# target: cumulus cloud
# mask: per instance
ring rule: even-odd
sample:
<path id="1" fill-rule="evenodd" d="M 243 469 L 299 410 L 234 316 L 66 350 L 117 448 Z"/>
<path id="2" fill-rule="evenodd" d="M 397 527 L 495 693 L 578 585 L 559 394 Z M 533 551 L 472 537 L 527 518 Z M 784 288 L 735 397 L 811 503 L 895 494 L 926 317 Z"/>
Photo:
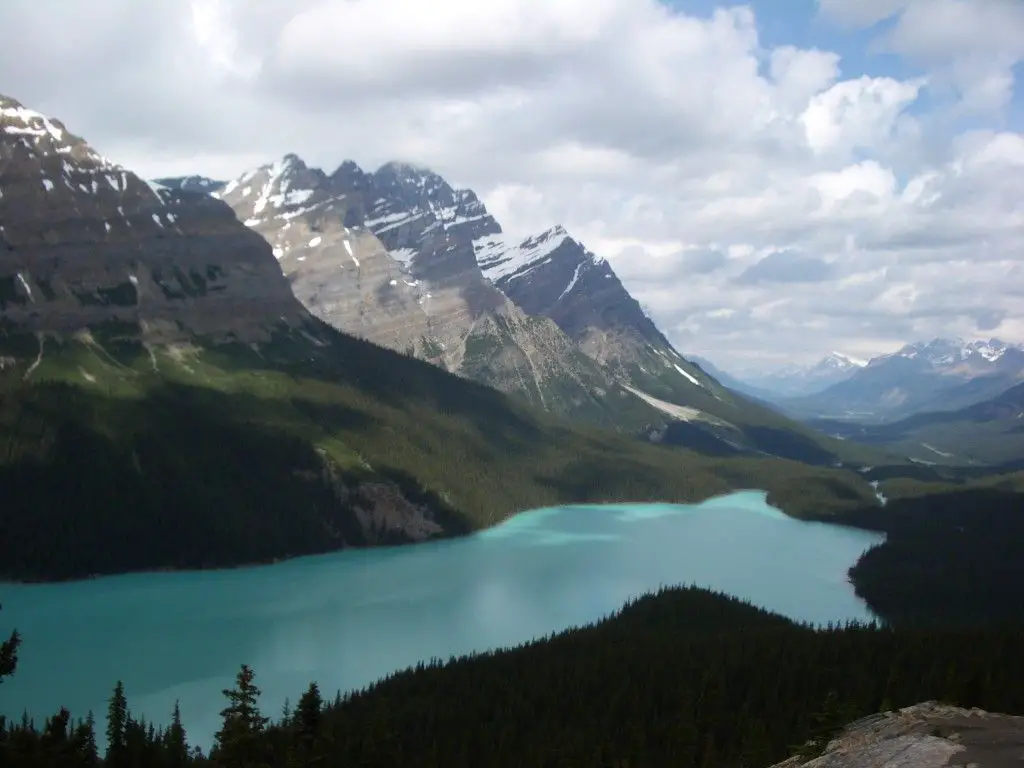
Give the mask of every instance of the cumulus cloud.
<path id="1" fill-rule="evenodd" d="M 753 9 L 735 4 L 697 15 L 654 0 L 492 0 L 486 3 L 403 0 L 95 0 L 77 9 L 62 0 L 0 3 L 0 24 L 8 33 L 0 54 L 0 82 L 9 94 L 62 119 L 104 153 L 150 176 L 198 172 L 224 179 L 289 151 L 330 169 L 348 157 L 370 167 L 397 157 L 429 165 L 457 184 L 474 187 L 507 230 L 524 236 L 559 222 L 612 265 L 679 348 L 724 364 L 812 359 L 834 348 L 862 356 L 891 350 L 907 341 L 943 334 L 1002 336 L 1024 342 L 1024 274 L 1020 269 L 1024 228 L 1024 135 L 1013 121 L 1014 69 L 1024 57 L 1024 5 L 1017 0 L 819 0 L 818 14 L 832 45 L 765 44 Z M 862 72 L 849 62 L 843 29 L 869 28 L 871 50 L 894 54 L 909 67 L 883 75 Z"/>

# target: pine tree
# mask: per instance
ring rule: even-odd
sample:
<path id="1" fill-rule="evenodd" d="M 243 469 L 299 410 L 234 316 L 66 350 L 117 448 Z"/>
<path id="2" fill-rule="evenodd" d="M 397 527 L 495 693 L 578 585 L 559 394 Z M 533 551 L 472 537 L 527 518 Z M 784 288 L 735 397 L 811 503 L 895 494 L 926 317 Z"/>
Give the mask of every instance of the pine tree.
<path id="1" fill-rule="evenodd" d="M 9 639 L 0 643 L 0 685 L 3 681 L 3 678 L 12 675 L 16 670 L 18 658 L 17 653 L 21 640 L 19 633 L 15 629 L 12 633 Z"/>
<path id="2" fill-rule="evenodd" d="M 148 745 L 147 735 L 149 727 L 144 717 L 137 720 L 129 715 L 125 727 L 124 745 L 125 763 L 131 766 L 141 766 L 147 764 L 145 759 Z"/>
<path id="3" fill-rule="evenodd" d="M 79 749 L 83 766 L 87 768 L 94 768 L 99 765 L 99 760 L 98 749 L 95 736 L 95 719 L 92 711 L 90 710 L 87 715 L 86 720 L 77 727 L 76 732 L 75 739 Z"/>
<path id="4" fill-rule="evenodd" d="M 295 711 L 293 721 L 293 749 L 291 750 L 292 764 L 298 766 L 308 766 L 314 763 L 317 757 L 317 747 L 323 703 L 317 682 L 311 682 L 307 690 L 300 699 Z"/>
<path id="5" fill-rule="evenodd" d="M 222 691 L 230 704 L 220 713 L 223 719 L 222 729 L 215 734 L 215 746 L 211 757 L 216 764 L 228 768 L 252 768 L 263 764 L 260 760 L 261 744 L 259 738 L 269 719 L 261 715 L 258 705 L 260 690 L 253 682 L 254 673 L 249 666 L 243 664 L 237 676 L 235 689 L 226 689 Z"/>
<path id="6" fill-rule="evenodd" d="M 126 754 L 126 731 L 129 725 L 129 715 L 123 682 L 119 680 L 116 685 L 112 696 L 109 702 L 106 734 L 107 738 L 107 746 L 104 763 L 107 768 L 120 768 L 127 765 Z"/>
<path id="7" fill-rule="evenodd" d="M 286 728 L 290 726 L 292 714 L 290 702 L 290 698 L 286 697 L 282 709 L 282 718 L 280 722 L 281 726 Z"/>
<path id="8" fill-rule="evenodd" d="M 176 701 L 173 709 L 172 722 L 167 732 L 165 740 L 166 764 L 169 768 L 181 768 L 189 763 L 189 752 L 185 730 L 181 721 L 179 702 Z"/>

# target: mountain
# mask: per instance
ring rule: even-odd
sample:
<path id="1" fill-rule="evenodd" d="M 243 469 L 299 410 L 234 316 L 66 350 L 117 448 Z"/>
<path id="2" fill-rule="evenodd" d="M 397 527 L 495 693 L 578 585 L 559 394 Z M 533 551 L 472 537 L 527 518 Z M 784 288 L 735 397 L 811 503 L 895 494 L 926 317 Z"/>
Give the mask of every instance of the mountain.
<path id="1" fill-rule="evenodd" d="M 194 192 L 206 194 L 210 194 L 219 190 L 225 186 L 226 182 L 212 179 L 204 176 L 196 175 L 179 177 L 168 177 L 155 179 L 155 182 L 160 185 L 174 190 L 186 192 Z"/>
<path id="2" fill-rule="evenodd" d="M 854 421 L 873 422 L 899 419 L 928 410 L 955 410 L 997 395 L 1024 379 L 1024 348 L 997 340 L 966 342 L 960 339 L 938 339 L 910 344 L 891 354 L 875 358 L 847 379 L 813 395 L 780 401 L 788 411 L 814 417 L 850 419 Z"/>
<path id="3" fill-rule="evenodd" d="M 474 239 L 475 256 L 485 275 L 527 314 L 551 318 L 592 359 L 600 364 L 630 391 L 673 418 L 667 428 L 651 435 L 657 439 L 720 455 L 729 455 L 752 451 L 821 464 L 856 462 L 868 457 L 858 449 L 829 440 L 762 403 L 729 389 L 691 360 L 679 354 L 621 282 L 607 261 L 595 255 L 559 225 L 542 233 L 520 240 L 498 233 L 484 234 Z"/>
<path id="4" fill-rule="evenodd" d="M 658 381 L 654 395 L 714 385 L 704 372 L 679 354 L 625 288 L 605 259 L 596 256 L 559 225 L 546 231 L 517 242 L 497 232 L 483 232 L 474 241 L 476 258 L 485 276 L 528 314 L 550 318 L 582 347 L 585 353 L 640 389 L 648 392 L 652 387 L 639 385 Z"/>
<path id="5" fill-rule="evenodd" d="M 867 361 L 858 359 L 836 352 L 832 352 L 811 366 L 787 366 L 759 376 L 746 375 L 745 381 L 754 386 L 784 396 L 808 395 L 822 391 L 832 385 L 846 380 L 867 365 Z"/>
<path id="6" fill-rule="evenodd" d="M 576 421 L 610 427 L 717 454 L 764 453 L 820 464 L 836 464 L 848 449 L 727 390 L 676 351 L 628 293 L 609 266 L 559 228 L 519 242 L 507 236 L 473 191 L 455 188 L 430 169 L 394 161 L 369 174 L 348 160 L 331 174 L 309 166 L 292 153 L 273 163 L 250 170 L 213 195 L 232 206 L 240 220 L 269 241 L 297 296 L 310 311 L 334 327 L 435 364 Z"/>
<path id="7" fill-rule="evenodd" d="M 888 450 L 906 455 L 921 464 L 969 465 L 999 465 L 1024 459 L 1024 381 L 997 396 L 957 410 L 919 413 L 904 419 L 884 424 L 868 425 L 835 420 L 820 420 L 812 423 L 815 427 L 841 438 L 884 447 Z"/>
<path id="8" fill-rule="evenodd" d="M 346 161 L 332 175 L 306 165 L 297 155 L 287 155 L 274 163 L 255 168 L 224 186 L 215 196 L 229 204 L 243 222 L 268 240 L 297 297 L 316 315 L 338 329 L 428 361 L 454 373 L 519 396 L 537 406 L 590 423 L 636 430 L 665 419 L 659 412 L 632 395 L 589 358 L 549 319 L 528 316 L 484 278 L 474 258 L 472 238 L 501 229 L 472 192 L 454 189 L 435 173 L 406 164 L 390 163 L 371 174 Z"/>
<path id="9" fill-rule="evenodd" d="M 309 313 L 295 297 L 265 238 L 240 223 L 229 206 L 209 196 L 152 185 L 97 153 L 58 121 L 0 97 L 0 445 L 0 524 L 0 578 L 61 578 L 138 569 L 221 566 L 326 551 L 345 546 L 403 542 L 467 532 L 525 508 L 613 499 L 696 499 L 738 487 L 765 487 L 794 514 L 871 503 L 863 482 L 854 475 L 774 460 L 724 462 L 561 421 L 431 365 L 339 332 Z"/>
<path id="10" fill-rule="evenodd" d="M 865 366 L 867 362 L 837 352 L 833 352 L 810 366 L 790 365 L 766 371 L 748 370 L 735 373 L 727 373 L 705 359 L 698 359 L 702 367 L 731 389 L 765 401 L 783 400 L 787 397 L 812 394 L 848 378 Z"/>
<path id="11" fill-rule="evenodd" d="M 105 334 L 123 320 L 140 323 L 139 339 L 143 344 L 183 342 L 197 335 L 217 341 L 265 342 L 279 325 L 300 327 L 307 317 L 272 260 L 265 259 L 260 238 L 238 226 L 229 208 L 204 196 L 192 197 L 185 206 L 180 193 L 145 181 L 98 154 L 61 124 L 4 97 L 0 102 L 3 192 L 0 202 L 0 245 L 4 272 L 0 279 L 2 322 L 29 333 L 75 333 L 86 327 Z M 45 364 L 44 335 L 37 342 L 39 364 Z"/>

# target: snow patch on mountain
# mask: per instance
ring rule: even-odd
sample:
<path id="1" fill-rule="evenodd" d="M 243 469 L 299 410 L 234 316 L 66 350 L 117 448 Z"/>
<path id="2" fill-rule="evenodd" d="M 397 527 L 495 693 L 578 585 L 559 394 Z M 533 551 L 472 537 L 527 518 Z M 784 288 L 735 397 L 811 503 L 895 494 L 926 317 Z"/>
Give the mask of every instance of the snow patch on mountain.
<path id="1" fill-rule="evenodd" d="M 473 241 L 477 261 L 486 278 L 495 283 L 504 280 L 513 280 L 523 277 L 539 266 L 550 262 L 552 254 L 564 244 L 574 242 L 563 226 L 557 225 L 543 232 L 518 241 L 504 234 L 488 235 Z M 577 283 L 581 275 L 588 267 L 603 263 L 603 259 L 586 250 L 587 260 L 579 263 L 558 299 L 568 294 Z"/>
<path id="2" fill-rule="evenodd" d="M 912 360 L 921 360 L 938 369 L 951 367 L 964 362 L 995 363 L 1002 359 L 1007 352 L 1013 349 L 1024 350 L 1024 346 L 1010 344 L 998 339 L 983 340 L 967 342 L 960 338 L 936 338 L 929 341 L 922 341 L 906 345 L 894 353 L 873 358 L 869 364 L 877 365 L 894 358 L 902 358 Z"/>
<path id="3" fill-rule="evenodd" d="M 538 235 L 532 236 L 518 243 L 511 242 L 509 238 L 503 234 L 487 236 L 473 242 L 477 262 L 486 277 L 494 283 L 506 277 L 513 279 L 525 276 L 533 269 L 550 260 L 550 255 L 569 239 L 568 233 L 559 225 Z"/>
<path id="4" fill-rule="evenodd" d="M 697 386 L 703 386 L 694 376 L 677 364 L 673 363 L 675 369 L 692 383 Z"/>
<path id="5" fill-rule="evenodd" d="M 868 360 L 854 357 L 837 351 L 833 351 L 819 364 L 839 368 L 863 368 L 868 364 Z"/>

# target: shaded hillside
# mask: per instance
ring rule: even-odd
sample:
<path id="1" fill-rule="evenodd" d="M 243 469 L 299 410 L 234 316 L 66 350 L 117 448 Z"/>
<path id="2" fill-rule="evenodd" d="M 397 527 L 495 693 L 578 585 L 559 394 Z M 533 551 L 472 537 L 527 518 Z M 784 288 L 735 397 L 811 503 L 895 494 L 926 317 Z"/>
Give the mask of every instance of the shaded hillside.
<path id="1" fill-rule="evenodd" d="M 246 345 L 201 345 L 147 349 L 125 328 L 106 337 L 96 328 L 88 340 L 50 338 L 27 383 L 22 378 L 36 360 L 25 353 L 40 346 L 34 335 L 9 335 L 3 343 L 21 361 L 0 376 L 0 485 L 6 501 L 0 514 L 10 535 L 0 539 L 0 558 L 5 576 L 51 578 L 142 568 L 225 565 L 328 550 L 342 546 L 416 540 L 491 525 L 522 509 L 570 502 L 660 500 L 693 501 L 738 488 L 766 488 L 772 501 L 796 516 L 828 513 L 872 503 L 869 486 L 855 474 L 772 459 L 717 460 L 559 421 L 429 365 L 315 325 L 305 333 L 283 334 L 254 350 Z"/>

